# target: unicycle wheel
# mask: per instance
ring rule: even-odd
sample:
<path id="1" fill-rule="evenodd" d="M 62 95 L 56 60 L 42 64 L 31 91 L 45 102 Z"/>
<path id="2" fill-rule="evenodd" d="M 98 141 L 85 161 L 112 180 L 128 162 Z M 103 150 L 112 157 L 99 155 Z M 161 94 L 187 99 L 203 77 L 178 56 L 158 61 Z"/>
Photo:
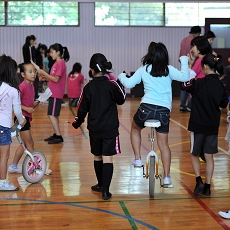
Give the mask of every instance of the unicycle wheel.
<path id="1" fill-rule="evenodd" d="M 46 170 L 47 162 L 45 157 L 43 153 L 39 151 L 34 151 L 30 154 L 32 154 L 37 165 L 36 169 L 34 163 L 28 154 L 23 161 L 22 168 L 22 173 L 25 180 L 30 183 L 36 183 L 41 180 L 44 175 Z"/>
<path id="2" fill-rule="evenodd" d="M 149 165 L 149 195 L 151 198 L 154 197 L 155 187 L 155 156 L 150 156 Z"/>

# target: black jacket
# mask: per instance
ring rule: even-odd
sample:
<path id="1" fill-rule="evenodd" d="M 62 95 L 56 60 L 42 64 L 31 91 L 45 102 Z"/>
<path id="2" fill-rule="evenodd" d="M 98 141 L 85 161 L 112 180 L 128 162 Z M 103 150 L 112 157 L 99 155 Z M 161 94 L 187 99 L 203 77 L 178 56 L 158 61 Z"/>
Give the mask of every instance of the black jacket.
<path id="1" fill-rule="evenodd" d="M 125 101 L 126 96 L 122 86 L 118 82 L 110 80 L 105 76 L 100 77 L 95 77 L 88 83 L 84 87 L 78 103 L 78 112 L 74 122 L 73 121 L 73 125 L 76 129 L 83 123 L 85 118 L 88 112 L 88 122 L 87 127 L 89 131 L 89 135 L 92 137 L 105 138 L 111 138 L 115 137 L 119 135 L 118 129 L 119 125 L 117 105 L 122 105 Z"/>
<path id="2" fill-rule="evenodd" d="M 191 93 L 192 97 L 192 101 L 191 112 L 189 121 L 188 130 L 196 133 L 200 133 L 210 135 L 217 135 L 220 122 L 221 111 L 220 108 L 226 108 L 228 101 L 228 95 L 224 87 L 217 74 L 210 74 L 205 77 L 200 79 L 193 79 L 189 82 L 185 84 L 182 84 L 182 89 L 187 91 L 187 92 Z"/>

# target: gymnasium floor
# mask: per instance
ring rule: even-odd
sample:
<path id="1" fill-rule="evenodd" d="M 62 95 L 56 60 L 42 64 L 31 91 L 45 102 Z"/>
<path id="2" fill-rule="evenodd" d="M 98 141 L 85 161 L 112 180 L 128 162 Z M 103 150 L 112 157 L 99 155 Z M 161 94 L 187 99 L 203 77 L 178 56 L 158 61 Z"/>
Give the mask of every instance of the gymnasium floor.
<path id="1" fill-rule="evenodd" d="M 221 123 L 219 133 L 219 153 L 215 155 L 215 169 L 212 182 L 211 197 L 194 197 L 193 192 L 195 184 L 195 178 L 190 161 L 190 143 L 187 128 L 189 113 L 179 113 L 179 106 L 180 102 L 178 98 L 173 98 L 173 107 L 171 115 L 169 142 L 172 154 L 171 177 L 175 188 L 169 189 L 161 188 L 158 180 L 156 180 L 155 197 L 149 199 L 148 179 L 143 178 L 142 169 L 134 168 L 130 165 L 133 159 L 133 155 L 129 137 L 132 117 L 138 107 L 140 99 L 136 98 L 127 98 L 125 104 L 119 107 L 121 154 L 114 157 L 114 174 L 110 189 L 113 195 L 111 200 L 105 201 L 101 199 L 101 194 L 91 191 L 90 187 L 96 183 L 93 165 L 93 157 L 90 152 L 88 132 L 86 123 L 82 125 L 82 129 L 75 130 L 67 121 L 73 121 L 73 115 L 68 106 L 64 105 L 61 112 L 60 125 L 65 144 L 48 145 L 43 139 L 51 135 L 53 131 L 46 115 L 47 105 L 36 109 L 32 123 L 32 132 L 35 144 L 35 149 L 42 151 L 46 156 L 49 168 L 53 171 L 50 175 L 45 175 L 38 184 L 30 184 L 25 181 L 21 174 L 9 174 L 8 180 L 21 188 L 16 192 L 0 192 L 0 229 L 24 229 L 91 229 L 95 230 L 106 229 L 121 230 L 136 229 L 159 229 L 163 230 L 172 229 L 230 229 L 230 220 L 225 220 L 218 216 L 219 210 L 226 211 L 230 209 L 229 178 L 229 165 L 228 142 L 223 139 L 227 131 L 226 110 L 222 111 Z M 142 131 L 142 146 L 141 150 L 143 162 L 150 149 L 150 142 L 148 142 L 148 134 L 150 130 L 147 128 Z M 11 146 L 10 164 L 18 143 L 15 137 Z M 204 176 L 205 163 L 202 163 L 202 176 Z M 159 171 L 162 174 L 162 166 L 160 162 Z M 156 143 L 155 150 L 159 153 Z"/>

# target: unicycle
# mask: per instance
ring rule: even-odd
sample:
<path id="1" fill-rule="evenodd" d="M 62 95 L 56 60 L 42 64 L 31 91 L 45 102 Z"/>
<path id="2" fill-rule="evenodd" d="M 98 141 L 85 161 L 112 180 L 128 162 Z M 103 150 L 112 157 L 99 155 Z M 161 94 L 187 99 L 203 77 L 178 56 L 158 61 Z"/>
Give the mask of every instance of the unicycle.
<path id="1" fill-rule="evenodd" d="M 46 158 L 42 152 L 36 150 L 32 152 L 29 152 L 26 148 L 19 134 L 21 127 L 17 120 L 14 125 L 11 128 L 11 137 L 16 136 L 19 142 L 23 148 L 26 156 L 23 162 L 22 167 L 22 174 L 25 180 L 30 183 L 36 183 L 41 180 L 45 173 L 47 164 Z"/>
<path id="2" fill-rule="evenodd" d="M 146 120 L 144 125 L 147 127 L 151 127 L 151 131 L 148 138 L 151 143 L 151 150 L 148 154 L 146 160 L 146 173 L 144 173 L 144 166 L 143 169 L 143 174 L 146 179 L 149 179 L 149 195 L 151 198 L 154 197 L 155 189 L 155 179 L 160 179 L 160 185 L 162 188 L 162 181 L 161 183 L 162 177 L 162 176 L 158 174 L 158 162 L 159 164 L 158 156 L 154 150 L 154 128 L 158 127 L 161 125 L 160 121 L 156 120 Z"/>

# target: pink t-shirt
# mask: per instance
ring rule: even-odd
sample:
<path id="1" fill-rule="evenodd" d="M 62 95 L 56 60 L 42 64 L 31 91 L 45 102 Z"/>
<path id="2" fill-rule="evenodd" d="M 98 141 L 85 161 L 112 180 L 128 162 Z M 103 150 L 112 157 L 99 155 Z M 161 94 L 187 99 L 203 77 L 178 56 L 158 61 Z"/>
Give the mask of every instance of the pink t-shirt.
<path id="1" fill-rule="evenodd" d="M 189 35 L 182 40 L 181 43 L 180 48 L 180 52 L 179 57 L 182 56 L 188 56 L 186 55 L 190 52 L 191 46 L 191 41 L 194 37 L 195 36 L 191 34 Z"/>
<path id="2" fill-rule="evenodd" d="M 62 99 L 64 95 L 66 82 L 66 65 L 63 59 L 56 61 L 53 65 L 50 72 L 50 75 L 55 77 L 57 76 L 59 77 L 59 81 L 56 83 L 52 81 L 50 81 L 48 82 L 48 86 L 50 89 L 52 93 L 52 96 L 50 97 Z"/>
<path id="3" fill-rule="evenodd" d="M 81 86 L 84 84 L 84 76 L 80 73 L 75 72 L 75 73 L 68 76 L 67 86 L 68 90 L 68 98 L 79 98 L 81 94 L 82 90 Z"/>
<path id="4" fill-rule="evenodd" d="M 34 107 L 34 86 L 29 84 L 24 81 L 19 85 L 20 93 L 21 105 L 28 107 Z M 24 110 L 22 110 L 22 114 L 27 117 L 28 117 L 31 122 L 32 119 L 32 113 L 29 113 Z"/>
<path id="5" fill-rule="evenodd" d="M 110 73 L 110 74 L 105 75 L 111 80 L 115 80 L 116 82 L 116 79 L 114 75 Z"/>
<path id="6" fill-rule="evenodd" d="M 202 71 L 201 62 L 203 58 L 203 57 L 199 58 L 195 61 L 193 68 L 192 66 L 192 69 L 196 74 L 195 78 L 197 79 L 198 78 L 204 78 L 205 76 L 203 72 Z"/>

